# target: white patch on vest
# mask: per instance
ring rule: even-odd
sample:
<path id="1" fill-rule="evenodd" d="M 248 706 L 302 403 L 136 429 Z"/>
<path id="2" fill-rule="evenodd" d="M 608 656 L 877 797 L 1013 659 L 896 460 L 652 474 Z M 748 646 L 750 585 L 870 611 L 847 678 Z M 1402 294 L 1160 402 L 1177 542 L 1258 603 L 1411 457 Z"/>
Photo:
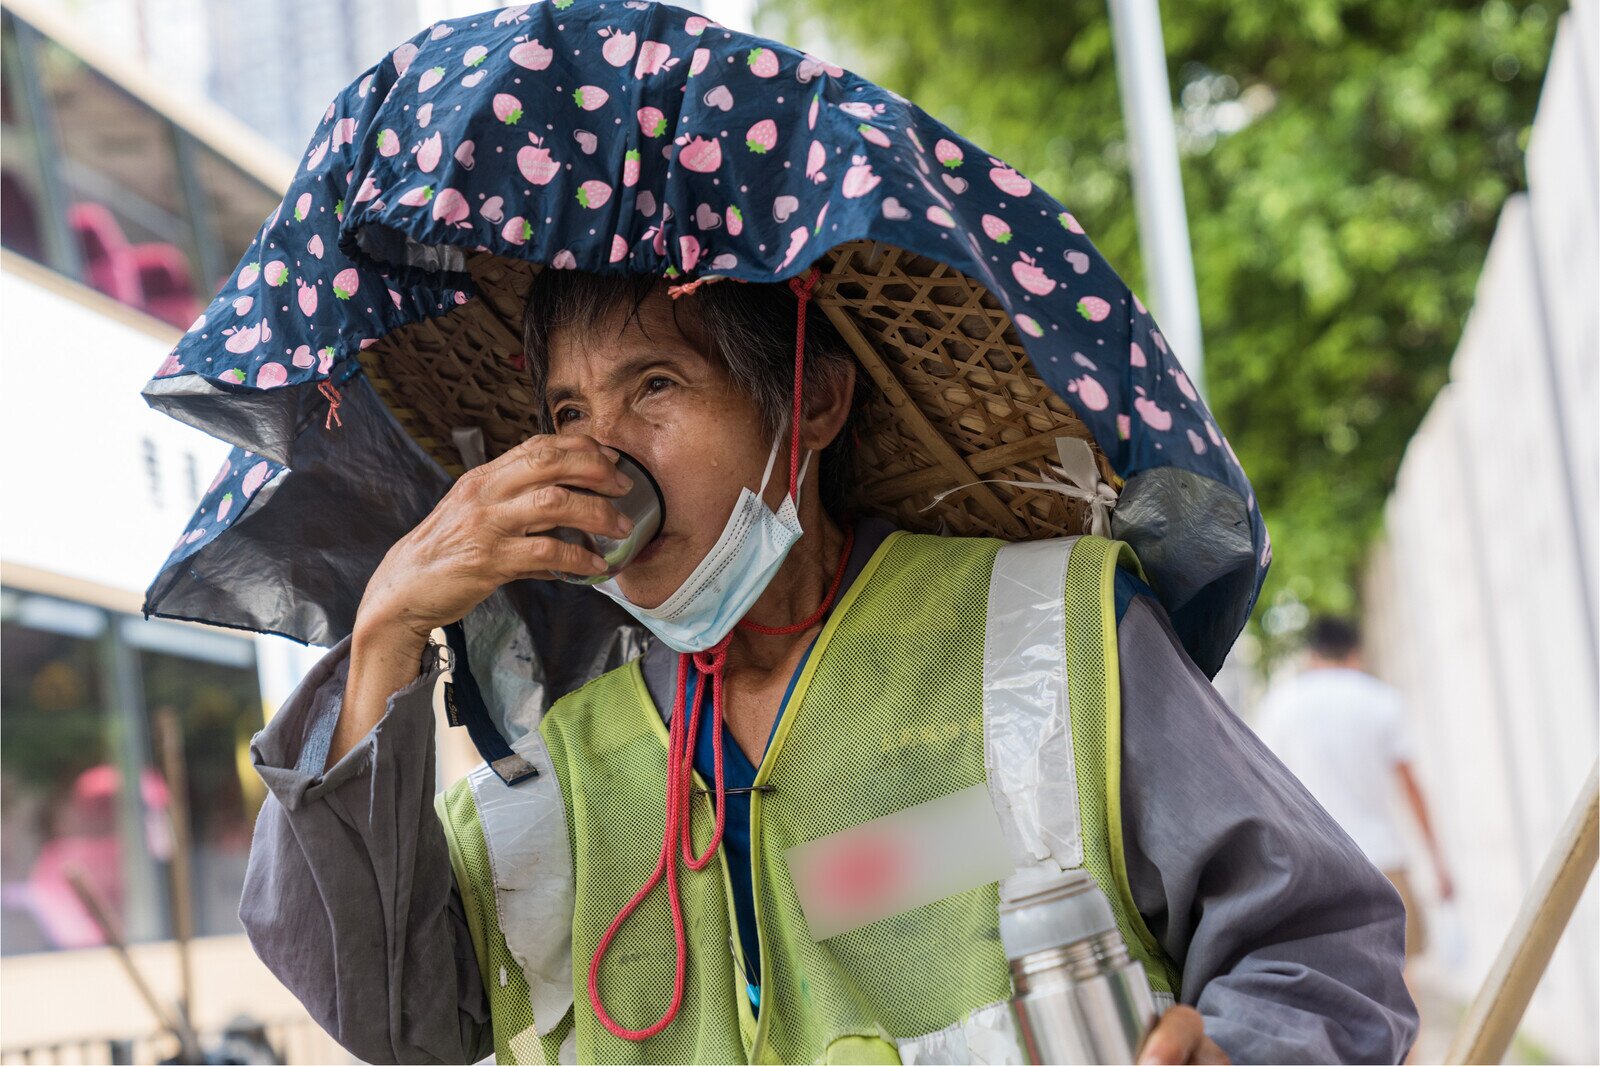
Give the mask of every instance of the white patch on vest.
<path id="1" fill-rule="evenodd" d="M 985 758 L 988 785 L 1020 878 L 1032 867 L 1051 871 L 1077 868 L 1084 862 L 1067 685 L 1065 595 L 1067 561 L 1077 537 L 1007 544 L 997 554 L 991 576 L 985 633 L 983 694 Z"/>
<path id="2" fill-rule="evenodd" d="M 819 942 L 882 919 L 1009 877 L 1016 867 L 1000 834 L 994 807 L 985 784 L 978 784 L 789 848 L 784 855 L 811 937 Z"/>
<path id="3" fill-rule="evenodd" d="M 1024 1062 L 1009 1001 L 1002 1000 L 973 1010 L 964 1019 L 936 1032 L 897 1041 L 901 1062 L 907 1066 L 938 1066 L 969 1063 L 996 1066 L 1000 1064 L 1019 1064 Z"/>
<path id="4" fill-rule="evenodd" d="M 576 1045 L 577 1037 L 577 1028 L 575 1024 L 572 1029 L 559 1047 L 557 1062 L 563 1064 L 576 1064 L 578 1061 Z"/>
<path id="5" fill-rule="evenodd" d="M 540 771 L 537 776 L 508 787 L 485 763 L 468 775 L 489 854 L 499 926 L 509 950 L 526 977 L 538 1036 L 548 1035 L 573 1004 L 571 933 L 574 908 L 574 876 L 560 787 L 548 752 L 538 732 L 528 733 L 512 744 L 514 749 Z"/>
<path id="6" fill-rule="evenodd" d="M 502 964 L 499 968 L 499 984 L 502 988 L 506 987 L 508 980 L 507 972 L 505 967 Z"/>
<path id="7" fill-rule="evenodd" d="M 508 1039 L 507 1043 L 511 1059 L 514 1063 L 541 1063 L 545 1061 L 543 1050 L 534 1027 L 530 1026 Z"/>
<path id="8" fill-rule="evenodd" d="M 497 590 L 465 616 L 462 621 L 469 663 L 489 714 L 508 743 L 515 748 L 523 736 L 535 733 L 548 703 L 546 686 L 528 627 L 514 607 L 504 588 Z"/>

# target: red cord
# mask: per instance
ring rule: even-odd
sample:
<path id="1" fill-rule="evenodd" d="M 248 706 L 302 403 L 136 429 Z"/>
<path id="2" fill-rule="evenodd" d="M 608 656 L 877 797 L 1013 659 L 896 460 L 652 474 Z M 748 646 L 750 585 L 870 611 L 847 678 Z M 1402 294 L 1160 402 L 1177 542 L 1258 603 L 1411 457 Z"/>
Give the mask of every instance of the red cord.
<path id="1" fill-rule="evenodd" d="M 723 730 L 724 682 L 728 650 L 733 637 L 732 630 L 714 646 L 702 652 L 680 654 L 675 700 L 669 725 L 664 836 L 655 871 L 614 918 L 598 942 L 589 968 L 588 989 L 591 1005 L 603 1027 L 620 1039 L 640 1042 L 662 1031 L 675 1017 L 681 1007 L 686 976 L 686 936 L 677 879 L 677 850 L 691 870 L 701 871 L 712 859 L 723 839 L 726 822 Z M 598 973 L 604 955 L 622 924 L 665 875 L 674 929 L 676 954 L 673 995 L 665 1014 L 645 1029 L 630 1030 L 615 1022 L 603 1008 L 598 986 Z M 701 855 L 693 854 L 691 791 L 694 752 L 707 676 L 711 680 L 715 819 L 713 835 Z M 791 436 L 790 498 L 797 493 L 803 372 L 805 307 L 821 271 L 813 268 L 803 277 L 790 278 L 789 284 L 798 297 L 793 424 Z M 838 563 L 827 591 L 817 609 L 805 619 L 787 626 L 770 627 L 742 619 L 737 625 L 764 635 L 789 635 L 807 630 L 818 624 L 830 610 L 839 591 L 853 545 L 853 530 L 847 530 Z M 692 664 L 698 675 L 694 708 L 685 725 L 687 672 Z"/>
<path id="2" fill-rule="evenodd" d="M 790 496 L 794 495 L 797 490 L 802 409 L 801 401 L 803 380 L 805 322 L 807 303 L 820 276 L 820 270 L 814 266 L 802 275 L 790 278 L 788 284 L 798 297 L 798 318 L 796 332 L 795 373 L 793 392 L 794 408 L 792 414 Z"/>

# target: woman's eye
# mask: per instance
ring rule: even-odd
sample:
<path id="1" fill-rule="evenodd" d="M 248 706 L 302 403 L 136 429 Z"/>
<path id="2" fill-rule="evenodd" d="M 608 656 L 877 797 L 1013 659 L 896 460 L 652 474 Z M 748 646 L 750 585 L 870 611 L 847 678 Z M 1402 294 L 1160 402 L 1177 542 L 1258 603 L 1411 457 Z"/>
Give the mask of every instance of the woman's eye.
<path id="1" fill-rule="evenodd" d="M 646 380 L 646 394 L 657 393 L 673 385 L 672 380 L 661 376 L 657 376 Z"/>
<path id="2" fill-rule="evenodd" d="M 564 408 L 556 412 L 553 419 L 555 426 L 561 426 L 567 424 L 580 414 L 575 408 Z"/>

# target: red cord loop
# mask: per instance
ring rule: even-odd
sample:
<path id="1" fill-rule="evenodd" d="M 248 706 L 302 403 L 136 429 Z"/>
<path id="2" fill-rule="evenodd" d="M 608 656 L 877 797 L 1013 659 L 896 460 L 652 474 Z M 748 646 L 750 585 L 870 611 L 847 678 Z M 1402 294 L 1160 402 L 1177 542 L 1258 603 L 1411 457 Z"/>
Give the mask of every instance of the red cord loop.
<path id="1" fill-rule="evenodd" d="M 790 463 L 789 496 L 794 497 L 798 490 L 798 481 L 800 442 L 800 426 L 803 412 L 802 401 L 806 307 L 820 277 L 820 268 L 812 267 L 803 274 L 788 279 L 789 288 L 797 295 L 797 318 Z"/>
<path id="2" fill-rule="evenodd" d="M 709 863 L 722 842 L 726 821 L 726 796 L 723 753 L 724 679 L 733 631 L 707 651 L 679 656 L 677 691 L 669 725 L 664 836 L 655 870 L 609 925 L 596 946 L 588 976 L 588 990 L 592 1008 L 603 1027 L 622 1040 L 641 1041 L 662 1031 L 675 1017 L 681 1007 L 686 973 L 686 939 L 677 876 L 676 852 L 680 850 L 688 868 L 699 871 Z M 662 1018 L 644 1029 L 630 1030 L 615 1022 L 604 1009 L 598 987 L 598 974 L 602 959 L 620 926 L 665 876 L 674 929 L 676 959 L 672 1000 Z M 711 687 L 714 778 L 714 830 L 701 856 L 693 854 L 691 795 L 694 751 L 707 677 Z M 820 269 L 814 267 L 788 281 L 797 298 L 797 316 L 789 494 L 794 499 L 798 490 L 806 305 L 820 277 Z M 742 620 L 737 625 L 764 635 L 788 635 L 808 630 L 823 619 L 837 596 L 853 544 L 853 530 L 847 532 L 835 573 L 819 608 L 804 620 L 785 627 L 769 627 Z M 698 675 L 694 706 L 685 723 L 687 673 L 692 664 Z M 320 386 L 331 401 L 329 419 L 337 419 L 338 392 L 326 381 Z M 690 292 L 708 278 L 680 287 L 682 293 Z"/>
<path id="3" fill-rule="evenodd" d="M 724 679 L 732 630 L 720 642 L 703 652 L 680 654 L 674 707 L 669 722 L 666 793 L 666 818 L 662 847 L 655 870 L 609 925 L 596 946 L 587 979 L 591 1005 L 603 1027 L 622 1040 L 641 1041 L 662 1031 L 675 1017 L 681 1006 L 686 974 L 686 938 L 677 878 L 676 851 L 681 850 L 685 863 L 696 872 L 708 865 L 722 842 L 726 823 L 726 798 L 723 735 Z M 665 875 L 673 923 L 676 954 L 673 995 L 664 1016 L 644 1029 L 630 1030 L 615 1022 L 603 1008 L 598 986 L 600 963 L 618 929 Z M 714 774 L 714 830 L 701 856 L 693 855 L 691 792 L 694 748 L 708 676 L 712 695 L 712 739 Z M 847 530 L 836 568 L 822 602 L 809 617 L 786 627 L 769 627 L 741 619 L 737 626 L 765 635 L 787 635 L 804 631 L 820 623 L 834 604 L 853 548 L 853 530 Z M 687 674 L 691 665 L 698 673 L 694 706 L 685 727 Z"/>

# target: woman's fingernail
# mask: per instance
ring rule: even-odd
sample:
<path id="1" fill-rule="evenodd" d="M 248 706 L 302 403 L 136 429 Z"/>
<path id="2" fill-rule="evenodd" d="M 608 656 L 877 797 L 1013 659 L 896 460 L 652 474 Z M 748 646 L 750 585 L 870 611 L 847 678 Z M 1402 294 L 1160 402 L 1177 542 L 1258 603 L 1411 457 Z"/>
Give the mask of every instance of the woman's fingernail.
<path id="1" fill-rule="evenodd" d="M 620 459 L 620 452 L 611 447 L 602 445 L 601 450 L 611 461 L 615 462 Z"/>
<path id="2" fill-rule="evenodd" d="M 633 480 L 626 475 L 619 472 L 616 479 L 618 486 L 625 492 L 629 490 L 633 487 Z"/>
<path id="3" fill-rule="evenodd" d="M 624 534 L 630 532 L 634 526 L 634 522 L 627 516 L 619 513 L 616 525 L 619 530 Z"/>

